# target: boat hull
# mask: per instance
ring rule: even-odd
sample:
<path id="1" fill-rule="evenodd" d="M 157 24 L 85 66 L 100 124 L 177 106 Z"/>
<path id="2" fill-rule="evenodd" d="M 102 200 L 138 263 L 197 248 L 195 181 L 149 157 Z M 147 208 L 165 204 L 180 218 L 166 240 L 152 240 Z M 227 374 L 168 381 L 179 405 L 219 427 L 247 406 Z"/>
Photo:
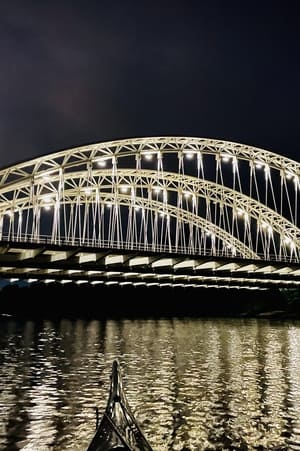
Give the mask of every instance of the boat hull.
<path id="1" fill-rule="evenodd" d="M 118 361 L 114 360 L 112 367 L 110 392 L 106 408 L 99 425 L 93 438 L 86 451 L 115 451 L 120 450 L 129 451 L 153 451 L 140 428 L 140 427 L 130 408 L 123 389 L 120 368 Z"/>

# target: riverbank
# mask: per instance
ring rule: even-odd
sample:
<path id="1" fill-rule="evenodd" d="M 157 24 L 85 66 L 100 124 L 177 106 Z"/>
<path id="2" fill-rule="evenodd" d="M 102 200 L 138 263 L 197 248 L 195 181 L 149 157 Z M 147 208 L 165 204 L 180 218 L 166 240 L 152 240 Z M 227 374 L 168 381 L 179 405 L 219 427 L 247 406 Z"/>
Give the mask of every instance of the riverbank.
<path id="1" fill-rule="evenodd" d="M 214 288 L 185 288 L 126 286 L 122 287 L 105 285 L 95 286 L 86 284 L 78 285 L 70 283 L 66 284 L 53 283 L 49 284 L 38 283 L 27 287 L 19 287 L 15 285 L 5 286 L 0 293 L 0 314 L 21 318 L 49 318 L 58 319 L 64 317 L 72 318 L 81 317 L 103 319 L 107 318 L 176 317 L 263 317 L 300 318 L 300 311 L 298 297 L 292 300 L 279 290 L 257 290 Z"/>

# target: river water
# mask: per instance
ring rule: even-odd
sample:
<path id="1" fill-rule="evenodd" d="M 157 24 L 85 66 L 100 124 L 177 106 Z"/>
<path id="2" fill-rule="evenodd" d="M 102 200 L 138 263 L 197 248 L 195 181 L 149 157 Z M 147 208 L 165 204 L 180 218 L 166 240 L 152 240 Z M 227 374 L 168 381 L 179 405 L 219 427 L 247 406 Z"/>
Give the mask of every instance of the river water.
<path id="1" fill-rule="evenodd" d="M 8 319 L 0 323 L 0 449 L 7 451 L 21 450 L 40 451 L 85 450 L 95 431 L 95 406 L 102 414 L 108 397 L 112 361 L 118 357 L 121 367 L 125 392 L 130 405 L 145 435 L 155 451 L 181 450 L 184 446 L 192 450 L 300 450 L 300 322 L 245 319 L 174 319 L 157 320 L 87 321 L 83 320 L 52 322 L 18 322 Z"/>

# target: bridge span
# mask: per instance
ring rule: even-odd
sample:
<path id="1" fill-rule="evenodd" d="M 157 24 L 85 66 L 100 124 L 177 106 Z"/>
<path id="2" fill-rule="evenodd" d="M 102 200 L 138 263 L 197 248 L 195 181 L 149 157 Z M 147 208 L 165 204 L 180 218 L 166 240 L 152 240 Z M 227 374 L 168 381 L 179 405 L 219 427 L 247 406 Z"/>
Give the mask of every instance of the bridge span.
<path id="1" fill-rule="evenodd" d="M 93 144 L 57 152 L 28 161 L 21 162 L 0 170 L 0 276 L 10 280 L 53 280 L 113 284 L 192 286 L 242 286 L 250 288 L 287 287 L 299 285 L 300 238 L 299 219 L 300 164 L 281 155 L 248 145 L 204 138 L 171 136 L 127 139 Z"/>
<path id="2" fill-rule="evenodd" d="M 169 248 L 161 248 L 160 252 L 149 249 L 122 249 L 111 246 L 97 246 L 61 244 L 53 244 L 45 242 L 26 242 L 0 241 L 0 276 L 14 282 L 21 280 L 26 280 L 31 283 L 41 281 L 48 283 L 54 282 L 67 283 L 72 281 L 79 284 L 83 283 L 127 286 L 134 286 L 205 287 L 262 289 L 271 288 L 292 288 L 300 286 L 300 268 L 297 262 L 254 259 L 244 259 L 236 257 L 227 257 L 215 255 L 196 255 L 170 252 Z"/>

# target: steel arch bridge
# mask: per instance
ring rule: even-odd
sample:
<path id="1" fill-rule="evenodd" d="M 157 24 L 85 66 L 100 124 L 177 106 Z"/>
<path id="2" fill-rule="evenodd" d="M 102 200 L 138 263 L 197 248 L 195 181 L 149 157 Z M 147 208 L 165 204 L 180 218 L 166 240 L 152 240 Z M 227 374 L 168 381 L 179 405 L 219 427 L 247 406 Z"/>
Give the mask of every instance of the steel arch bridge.
<path id="1" fill-rule="evenodd" d="M 237 143 L 194 137 L 168 137 L 136 138 L 93 144 L 54 153 L 8 167 L 0 170 L 0 231 L 2 276 L 28 275 L 28 268 L 43 278 L 54 272 L 53 262 L 65 261 L 56 271 L 61 271 L 61 278 L 82 271 L 82 264 L 96 262 L 84 275 L 94 272 L 94 282 L 100 281 L 101 261 L 106 269 L 110 250 L 113 254 L 112 261 L 122 266 L 126 260 L 128 269 L 115 271 L 123 284 L 129 268 L 140 266 L 147 270 L 167 266 L 152 263 L 159 260 L 159 256 L 170 263 L 170 276 L 165 283 L 175 284 L 175 272 L 182 268 L 189 268 L 188 281 L 195 276 L 195 268 L 214 271 L 219 268 L 230 272 L 230 280 L 233 271 L 238 270 L 240 274 L 234 281 L 247 279 L 251 271 L 253 281 L 257 279 L 257 271 L 264 274 L 289 275 L 288 282 L 298 283 L 300 251 L 299 211 L 298 206 L 300 163 L 269 151 Z M 200 281 L 205 280 L 205 275 L 199 273 Z M 145 280 L 145 270 L 140 277 Z"/>

